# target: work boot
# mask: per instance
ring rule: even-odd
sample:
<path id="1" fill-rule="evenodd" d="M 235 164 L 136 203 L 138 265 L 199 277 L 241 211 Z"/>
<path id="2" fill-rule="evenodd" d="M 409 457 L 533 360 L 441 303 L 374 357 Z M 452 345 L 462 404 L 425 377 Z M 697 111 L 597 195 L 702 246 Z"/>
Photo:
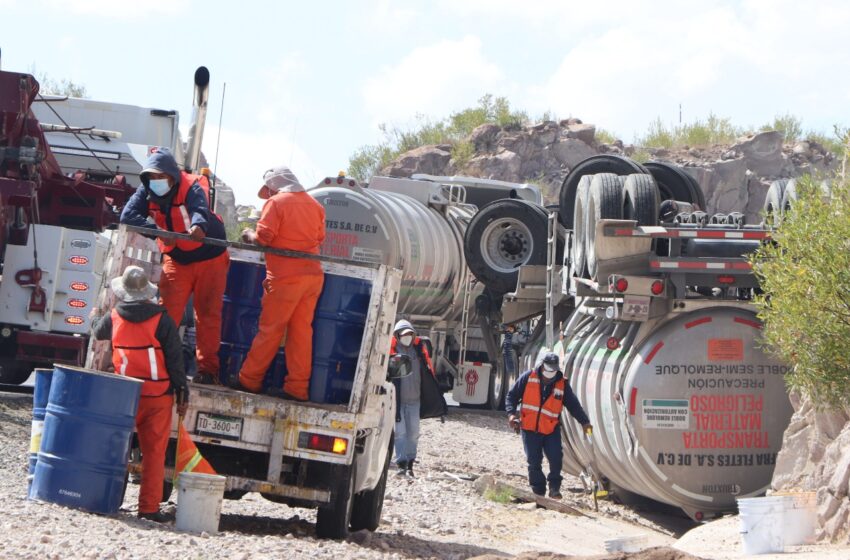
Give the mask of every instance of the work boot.
<path id="1" fill-rule="evenodd" d="M 552 499 L 559 500 L 563 498 L 563 497 L 559 489 L 550 489 L 548 496 Z"/>
<path id="2" fill-rule="evenodd" d="M 415 461 L 413 459 L 407 462 L 407 471 L 406 473 L 408 477 L 414 478 L 413 465 Z"/>
<path id="3" fill-rule="evenodd" d="M 220 385 L 218 378 L 214 374 L 207 372 L 201 372 L 199 371 L 193 379 L 194 383 L 202 385 Z M 238 382 L 238 376 L 237 379 Z"/>
<path id="4" fill-rule="evenodd" d="M 144 519 L 158 523 L 167 523 L 171 521 L 171 517 L 159 510 L 155 512 L 146 512 L 148 513 L 139 512 L 137 516 L 141 519 Z"/>
<path id="5" fill-rule="evenodd" d="M 405 476 L 407 472 L 407 466 L 408 462 L 406 461 L 398 461 L 397 464 L 398 470 L 396 474 L 398 475 L 396 476 Z"/>

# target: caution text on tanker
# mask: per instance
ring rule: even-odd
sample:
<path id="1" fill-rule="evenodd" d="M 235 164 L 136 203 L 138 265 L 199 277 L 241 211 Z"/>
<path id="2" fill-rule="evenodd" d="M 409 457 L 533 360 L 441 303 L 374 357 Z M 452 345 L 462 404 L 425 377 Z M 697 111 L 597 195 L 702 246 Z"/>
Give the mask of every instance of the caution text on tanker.
<path id="1" fill-rule="evenodd" d="M 690 411 L 693 419 L 692 430 L 682 433 L 684 447 L 688 449 L 762 449 L 770 447 L 768 432 L 762 431 L 763 421 L 762 415 L 764 400 L 763 395 L 745 394 L 735 395 L 695 395 L 690 398 Z"/>

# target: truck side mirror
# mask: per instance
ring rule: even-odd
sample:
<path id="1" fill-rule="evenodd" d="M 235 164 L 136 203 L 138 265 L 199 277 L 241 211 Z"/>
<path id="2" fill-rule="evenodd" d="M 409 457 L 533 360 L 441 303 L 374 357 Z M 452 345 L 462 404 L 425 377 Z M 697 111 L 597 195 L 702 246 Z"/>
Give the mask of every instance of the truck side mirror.
<path id="1" fill-rule="evenodd" d="M 408 375 L 412 372 L 412 367 L 410 357 L 402 354 L 395 354 L 390 356 L 388 364 L 388 379 L 392 380 L 395 379 L 399 379 Z"/>

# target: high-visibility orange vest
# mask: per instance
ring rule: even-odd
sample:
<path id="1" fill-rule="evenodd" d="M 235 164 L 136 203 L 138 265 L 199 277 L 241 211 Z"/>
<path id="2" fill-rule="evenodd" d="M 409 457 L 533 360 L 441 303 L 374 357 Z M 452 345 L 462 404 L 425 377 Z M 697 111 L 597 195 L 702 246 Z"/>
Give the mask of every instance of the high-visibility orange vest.
<path id="1" fill-rule="evenodd" d="M 159 228 L 177 233 L 187 234 L 191 228 L 191 217 L 185 205 L 188 194 L 192 186 L 197 182 L 206 196 L 207 204 L 210 205 L 210 185 L 207 177 L 203 175 L 194 175 L 181 171 L 181 180 L 177 191 L 172 199 L 169 215 L 163 212 L 160 206 L 153 201 L 149 202 L 149 213 Z M 156 239 L 162 253 L 167 253 L 176 247 L 184 251 L 191 251 L 201 247 L 202 243 L 177 239 L 175 246 L 167 246 L 160 239 Z M 212 208 L 209 212 L 212 216 Z"/>
<path id="2" fill-rule="evenodd" d="M 156 332 L 162 313 L 157 314 L 146 320 L 138 323 L 125 320 L 118 313 L 116 309 L 111 312 L 112 327 L 113 363 L 115 373 L 145 381 L 141 391 L 141 396 L 161 396 L 169 390 L 170 383 L 162 348 L 156 337 Z"/>
<path id="3" fill-rule="evenodd" d="M 556 381 L 552 393 L 541 406 L 541 398 L 542 392 L 541 379 L 537 371 L 533 370 L 530 375 L 523 394 L 522 401 L 519 406 L 521 413 L 521 425 L 523 430 L 536 432 L 546 435 L 551 434 L 558 426 L 563 405 L 563 398 L 566 385 L 563 377 Z"/>
<path id="4" fill-rule="evenodd" d="M 411 344 L 417 352 L 422 358 L 432 376 L 436 377 L 435 372 L 427 347 L 420 337 L 416 336 Z M 390 355 L 397 354 L 398 339 L 393 335 L 391 343 Z"/>

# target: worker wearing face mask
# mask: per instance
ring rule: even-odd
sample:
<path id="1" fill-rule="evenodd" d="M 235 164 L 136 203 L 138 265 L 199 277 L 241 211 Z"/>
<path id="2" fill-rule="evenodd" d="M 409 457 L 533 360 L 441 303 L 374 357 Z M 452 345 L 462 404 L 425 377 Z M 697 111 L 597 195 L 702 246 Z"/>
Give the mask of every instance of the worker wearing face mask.
<path id="1" fill-rule="evenodd" d="M 227 240 L 223 220 L 210 209 L 209 182 L 205 176 L 192 175 L 181 170 L 172 153 L 166 148 L 157 147 L 153 149 L 140 175 L 142 184 L 125 205 L 119 221 L 123 224 L 151 228 L 154 236 L 157 230 L 190 235 L 191 240 L 157 239 L 163 258 L 159 289 L 162 304 L 175 324 L 180 324 L 189 298 L 193 296 L 196 331 L 198 372 L 193 380 L 203 384 L 217 384 L 219 373 L 219 353 L 223 298 L 230 258 L 225 247 L 200 243 L 205 237 Z"/>
<path id="2" fill-rule="evenodd" d="M 411 359 L 411 373 L 400 379 L 395 379 L 397 408 L 395 430 L 395 444 L 397 472 L 399 476 L 413 477 L 413 467 L 417 457 L 420 419 L 437 417 L 445 415 L 447 410 L 446 404 L 438 385 L 434 370 L 426 344 L 417 334 L 410 322 L 406 320 L 399 320 L 395 326 L 391 346 L 391 354 L 405 354 Z"/>
<path id="3" fill-rule="evenodd" d="M 559 427 L 562 409 L 566 407 L 572 417 L 579 422 L 586 434 L 592 433 L 592 427 L 585 412 L 559 368 L 559 356 L 549 351 L 539 366 L 522 374 L 510 389 L 506 397 L 505 408 L 508 414 L 508 422 L 510 427 L 521 434 L 527 461 L 529 484 L 536 495 L 545 495 L 548 480 L 549 498 L 561 499 L 560 487 L 562 479 L 561 473 L 563 456 L 561 435 Z M 547 458 L 549 465 L 549 475 L 545 478 L 542 468 L 543 454 Z"/>

